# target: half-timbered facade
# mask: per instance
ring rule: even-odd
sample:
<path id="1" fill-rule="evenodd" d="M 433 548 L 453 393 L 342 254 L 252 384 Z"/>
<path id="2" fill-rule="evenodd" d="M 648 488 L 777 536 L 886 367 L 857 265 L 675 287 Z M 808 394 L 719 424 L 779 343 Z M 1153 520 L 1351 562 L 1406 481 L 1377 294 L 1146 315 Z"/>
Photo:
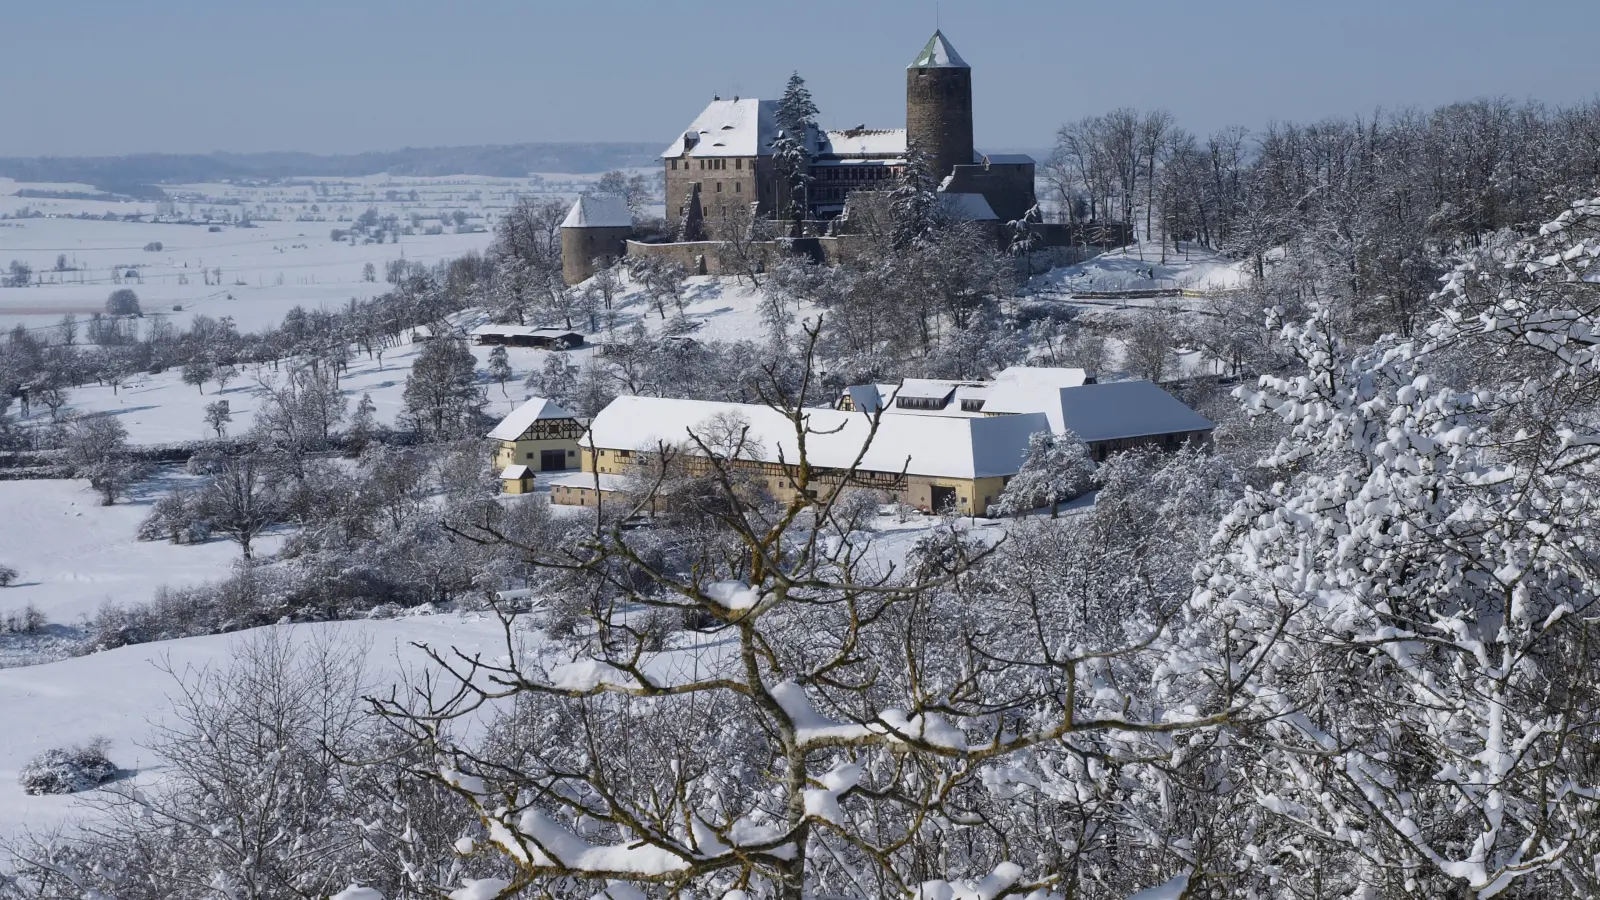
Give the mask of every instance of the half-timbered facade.
<path id="1" fill-rule="evenodd" d="M 506 417 L 487 436 L 495 442 L 494 461 L 496 470 L 502 472 L 514 465 L 525 466 L 533 472 L 565 471 L 580 468 L 579 441 L 586 427 L 572 414 L 554 402 L 543 398 L 532 398 Z"/>

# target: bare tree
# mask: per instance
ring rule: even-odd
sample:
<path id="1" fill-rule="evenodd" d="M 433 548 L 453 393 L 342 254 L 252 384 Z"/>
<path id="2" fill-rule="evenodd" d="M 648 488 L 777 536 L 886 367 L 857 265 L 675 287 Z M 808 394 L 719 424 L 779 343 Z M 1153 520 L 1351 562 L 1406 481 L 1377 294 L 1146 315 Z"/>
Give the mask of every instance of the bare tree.
<path id="1" fill-rule="evenodd" d="M 252 559 L 252 543 L 264 531 L 282 521 L 284 501 L 276 482 L 253 454 L 226 459 L 221 463 L 202 495 L 201 503 L 204 514 L 213 529 L 226 535 L 239 544 L 245 560 Z"/>

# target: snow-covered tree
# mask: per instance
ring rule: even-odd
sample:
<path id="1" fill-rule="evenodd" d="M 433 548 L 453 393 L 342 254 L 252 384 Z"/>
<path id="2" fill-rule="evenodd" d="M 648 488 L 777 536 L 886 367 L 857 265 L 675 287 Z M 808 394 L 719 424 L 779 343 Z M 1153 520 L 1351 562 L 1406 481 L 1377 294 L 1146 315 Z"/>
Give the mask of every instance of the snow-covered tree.
<path id="1" fill-rule="evenodd" d="M 227 425 L 232 421 L 229 400 L 223 399 L 207 404 L 204 410 L 204 418 L 206 425 L 214 431 L 219 439 L 225 438 Z"/>
<path id="2" fill-rule="evenodd" d="M 1030 436 L 1027 455 L 1018 472 L 1007 484 L 993 509 L 993 514 L 1004 516 L 1015 515 L 1044 506 L 1049 506 L 1052 519 L 1057 517 L 1061 503 L 1081 495 L 1092 486 L 1095 466 L 1086 446 L 1070 431 L 1056 434 L 1041 432 Z"/>
<path id="3" fill-rule="evenodd" d="M 88 480 L 92 489 L 100 494 L 103 505 L 112 505 L 125 493 L 130 483 L 138 477 L 140 466 L 126 458 L 128 446 L 128 433 L 117 417 L 104 415 L 78 416 L 67 425 L 66 440 L 68 455 L 78 476 Z"/>
<path id="4" fill-rule="evenodd" d="M 515 868 L 505 879 L 465 886 L 462 896 L 509 897 L 525 891 L 638 897 L 644 892 L 775 898 L 854 897 L 1062 896 L 1098 881 L 1136 889 L 1197 865 L 1128 830 L 1120 846 L 1154 846 L 1138 869 L 1080 874 L 1074 845 L 1089 827 L 1096 853 L 1109 853 L 1104 835 L 1123 812 L 1085 802 L 1034 840 L 1027 833 L 1055 808 L 1045 798 L 1093 796 L 1114 767 L 1136 768 L 1155 810 L 1171 748 L 1231 717 L 1225 689 L 1200 703 L 1162 701 L 1150 674 L 1170 650 L 1161 635 L 1186 591 L 1156 593 L 1150 580 L 1129 581 L 1121 614 L 1102 642 L 1073 639 L 1054 625 L 1050 607 L 987 578 L 1001 596 L 972 593 L 991 549 L 977 537 L 953 528 L 928 546 L 939 564 L 886 570 L 872 542 L 830 539 L 855 527 L 837 519 L 855 467 L 815 470 L 805 454 L 811 432 L 804 404 L 782 405 L 799 447 L 785 500 L 775 500 L 747 466 L 764 458 L 736 421 L 687 422 L 684 444 L 642 454 L 638 491 L 602 508 L 587 535 L 525 544 L 489 525 L 459 529 L 464 538 L 515 545 L 549 582 L 551 601 L 584 612 L 576 633 L 594 635 L 555 653 L 522 653 L 512 640 L 503 659 L 436 652 L 441 692 L 380 702 L 381 711 L 440 761 L 420 773 L 454 792 L 483 824 L 468 849 Z M 507 710 L 481 746 L 454 739 L 442 724 L 481 712 L 491 700 Z M 663 633 L 662 619 L 684 616 L 710 630 L 706 637 Z M 663 529 L 626 527 L 659 499 L 670 521 Z M 1231 687 L 1230 668 L 1221 668 L 1219 687 Z M 769 387 L 783 376 L 769 367 Z"/>
<path id="5" fill-rule="evenodd" d="M 1262 378 L 1259 391 L 1240 390 L 1252 410 L 1281 417 L 1293 430 L 1268 461 L 1304 474 L 1248 496 L 1226 521 L 1194 605 L 1228 627 L 1197 632 L 1192 645 L 1246 647 L 1278 634 L 1269 651 L 1248 651 L 1254 672 L 1240 695 L 1270 718 L 1258 735 L 1241 735 L 1228 754 L 1269 818 L 1251 844 L 1274 849 L 1277 877 L 1321 885 L 1318 896 L 1596 896 L 1600 770 L 1596 765 L 1600 697 L 1593 612 L 1600 582 L 1594 552 L 1600 448 L 1595 428 L 1600 382 L 1600 227 L 1600 200 L 1576 204 L 1527 240 L 1500 243 L 1458 265 L 1435 300 L 1443 312 L 1424 333 L 1359 350 L 1343 342 L 1324 307 L 1302 322 L 1282 323 L 1282 336 L 1301 358 L 1304 372 Z"/>
<path id="6" fill-rule="evenodd" d="M 487 372 L 489 377 L 500 384 L 504 396 L 506 393 L 504 384 L 514 376 L 509 361 L 508 352 L 504 346 L 496 346 L 491 350 L 487 366 Z"/>
<path id="7" fill-rule="evenodd" d="M 418 356 L 406 381 L 403 416 L 408 425 L 429 439 L 452 439 L 476 434 L 486 400 L 482 387 L 477 383 L 475 357 L 462 341 L 442 338 L 428 342 Z"/>

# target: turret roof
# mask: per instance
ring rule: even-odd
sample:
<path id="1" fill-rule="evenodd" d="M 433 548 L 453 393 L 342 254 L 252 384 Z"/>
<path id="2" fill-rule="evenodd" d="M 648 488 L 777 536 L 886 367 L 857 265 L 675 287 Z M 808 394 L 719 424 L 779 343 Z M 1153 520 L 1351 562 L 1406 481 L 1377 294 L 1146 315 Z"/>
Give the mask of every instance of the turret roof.
<path id="1" fill-rule="evenodd" d="M 915 69 L 922 68 L 970 68 L 953 47 L 941 31 L 936 30 L 923 50 L 907 68 Z"/>
<path id="2" fill-rule="evenodd" d="M 631 227 L 633 222 L 625 197 L 610 193 L 587 193 L 580 196 L 570 209 L 561 227 L 566 228 Z"/>

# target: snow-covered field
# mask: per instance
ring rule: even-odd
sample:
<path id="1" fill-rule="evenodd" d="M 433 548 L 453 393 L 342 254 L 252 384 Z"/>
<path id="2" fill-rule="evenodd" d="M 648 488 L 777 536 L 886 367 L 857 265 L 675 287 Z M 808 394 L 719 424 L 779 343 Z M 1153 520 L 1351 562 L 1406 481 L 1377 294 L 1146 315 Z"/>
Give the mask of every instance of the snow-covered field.
<path id="1" fill-rule="evenodd" d="M 216 382 L 208 382 L 201 388 L 183 383 L 180 370 L 140 376 L 119 388 L 91 384 L 69 390 L 69 403 L 61 413 L 109 413 L 118 416 L 134 444 L 150 444 L 215 437 L 204 423 L 204 406 L 222 398 L 228 400 L 232 417 L 229 434 L 241 434 L 249 429 L 258 403 L 256 377 L 272 377 L 271 367 L 244 366 L 239 377 L 219 392 Z M 685 318 L 702 323 L 697 337 L 720 339 L 759 338 L 763 333 L 756 293 L 748 284 L 741 286 L 728 279 L 693 277 L 686 290 Z M 386 350 L 381 360 L 361 354 L 352 359 L 349 371 L 341 377 L 340 387 L 353 403 L 366 393 L 371 395 L 379 422 L 393 423 L 401 411 L 405 381 L 421 344 L 408 343 Z M 504 385 L 487 384 L 490 415 L 504 415 L 530 395 L 521 383 L 528 374 L 542 370 L 550 351 L 507 347 L 515 378 Z M 625 329 L 641 319 L 654 331 L 662 321 L 639 293 L 629 289 L 618 301 L 618 330 Z M 591 346 L 561 353 L 578 366 L 596 351 Z M 482 369 L 486 368 L 490 347 L 472 347 Z M 50 415 L 47 410 L 36 406 L 28 422 L 46 421 Z M 457 321 L 467 328 L 484 320 L 470 312 Z M 242 307 L 244 300 L 222 303 L 219 314 Z M 604 333 L 590 337 L 603 341 Z"/>
<path id="2" fill-rule="evenodd" d="M 25 830 L 43 832 L 70 821 L 81 796 L 26 796 L 17 782 L 18 771 L 31 758 L 44 749 L 76 745 L 100 736 L 110 740 L 109 757 L 139 783 L 161 776 L 145 748 L 155 725 L 170 714 L 174 683 L 162 667 L 178 672 L 209 665 L 226 665 L 240 634 L 191 638 L 132 646 L 36 666 L 0 670 L 0 711 L 7 725 L 0 729 L 0 841 Z M 391 682 L 401 679 L 405 670 L 422 666 L 427 660 L 411 641 L 481 653 L 490 658 L 503 656 L 504 638 L 499 621 L 483 615 L 437 615 L 393 619 L 289 626 L 296 641 L 309 639 L 313 632 L 334 632 L 342 646 L 366 651 L 368 670 L 376 681 Z"/>
<path id="3" fill-rule="evenodd" d="M 1250 276 L 1246 263 L 1227 259 L 1206 248 L 1185 244 L 1177 252 L 1167 247 L 1164 262 L 1162 249 L 1145 245 L 1135 245 L 1099 255 L 1081 264 L 1060 268 L 1035 277 L 1030 286 L 1040 291 L 1063 292 L 1084 291 L 1099 292 L 1171 289 L 1203 291 L 1221 291 L 1238 289 L 1246 284 Z"/>
<path id="4" fill-rule="evenodd" d="M 171 489 L 181 476 L 165 474 L 140 486 L 133 498 L 105 508 L 97 496 L 83 480 L 0 481 L 0 510 L 5 510 L 0 532 L 0 561 L 21 572 L 17 583 L 0 591 L 0 615 L 33 605 L 54 624 L 74 625 L 108 601 L 123 604 L 146 602 L 161 585 L 182 586 L 222 577 L 240 554 L 237 545 L 220 539 L 197 545 L 175 545 L 164 541 L 139 542 L 135 530 L 159 494 Z M 269 536 L 262 546 L 263 553 L 276 551 L 278 541 Z"/>
<path id="5" fill-rule="evenodd" d="M 0 178 L 0 223 L 0 270 L 15 260 L 32 268 L 35 282 L 26 287 L 0 287 L 0 327 L 47 327 L 69 312 L 81 317 L 103 309 L 106 296 L 119 286 L 137 291 L 145 313 L 167 315 L 180 326 L 196 314 L 233 316 L 241 331 L 276 325 L 293 306 L 333 309 L 356 297 L 369 297 L 388 288 L 382 276 L 386 264 L 399 258 L 431 265 L 488 246 L 497 218 L 522 195 L 570 200 L 594 182 L 596 175 L 535 174 L 521 180 L 472 176 L 417 178 L 379 175 L 356 178 L 297 179 L 271 185 L 205 184 L 166 186 L 171 201 L 112 201 L 99 199 L 18 197 L 19 191 L 90 195 L 96 190 L 89 185 L 21 183 Z M 333 230 L 345 229 L 370 208 L 381 217 L 394 216 L 401 231 L 397 242 L 333 241 Z M 122 222 L 121 216 L 159 214 L 163 221 Z M 377 281 L 363 280 L 369 262 L 378 270 Z"/>

